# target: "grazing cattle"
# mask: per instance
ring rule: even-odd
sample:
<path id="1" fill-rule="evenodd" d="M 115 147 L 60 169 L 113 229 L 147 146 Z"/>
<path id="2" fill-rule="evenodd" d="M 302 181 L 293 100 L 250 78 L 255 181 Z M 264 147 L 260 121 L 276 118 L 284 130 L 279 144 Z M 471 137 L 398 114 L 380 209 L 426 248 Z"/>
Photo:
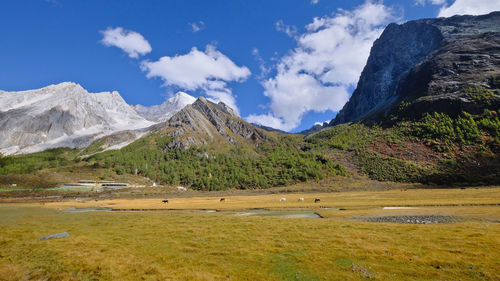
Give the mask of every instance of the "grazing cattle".
<path id="1" fill-rule="evenodd" d="M 218 201 L 221 202 L 225 202 L 226 199 L 224 198 L 222 198 Z"/>
<path id="2" fill-rule="evenodd" d="M 299 198 L 298 201 L 304 201 L 304 198 Z"/>
<path id="3" fill-rule="evenodd" d="M 320 198 L 315 198 L 315 201 L 314 202 L 316 203 L 321 201 Z"/>
<path id="4" fill-rule="evenodd" d="M 168 200 L 162 200 L 163 203 L 168 203 Z"/>
<path id="5" fill-rule="evenodd" d="M 280 198 L 280 202 L 285 202 L 286 200 L 286 198 Z"/>

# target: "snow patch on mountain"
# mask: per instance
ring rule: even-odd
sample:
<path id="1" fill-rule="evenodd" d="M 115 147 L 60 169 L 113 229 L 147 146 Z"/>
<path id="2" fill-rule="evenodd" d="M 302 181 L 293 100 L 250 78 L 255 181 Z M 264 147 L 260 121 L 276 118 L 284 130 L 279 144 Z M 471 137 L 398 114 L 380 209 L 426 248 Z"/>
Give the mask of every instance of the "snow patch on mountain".
<path id="1" fill-rule="evenodd" d="M 197 99 L 192 96 L 183 92 L 178 92 L 178 93 L 161 104 L 147 107 L 147 106 L 138 105 L 134 107 L 135 111 L 141 116 L 146 119 L 153 122 L 165 122 L 176 113 L 183 109 L 186 105 L 194 103 Z"/>
<path id="2" fill-rule="evenodd" d="M 135 130 L 150 127 L 156 123 L 145 119 L 135 112 L 123 99 L 118 92 L 89 93 L 78 84 L 70 82 L 65 82 L 55 85 L 51 85 L 40 89 L 10 92 L 0 91 L 0 153 L 5 155 L 35 152 L 57 147 L 67 147 L 74 148 L 87 146 L 96 139 L 122 130 Z"/>

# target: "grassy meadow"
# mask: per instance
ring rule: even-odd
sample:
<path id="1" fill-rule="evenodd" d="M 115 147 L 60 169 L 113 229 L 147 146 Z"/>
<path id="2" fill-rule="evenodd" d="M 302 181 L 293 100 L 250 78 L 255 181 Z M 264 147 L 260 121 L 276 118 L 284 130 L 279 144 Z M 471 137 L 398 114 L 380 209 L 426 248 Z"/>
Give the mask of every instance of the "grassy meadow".
<path id="1" fill-rule="evenodd" d="M 320 193 L 269 194 L 255 195 L 244 195 L 213 197 L 209 196 L 197 197 L 195 193 L 191 193 L 192 197 L 169 198 L 167 195 L 163 198 L 169 200 L 168 204 L 162 203 L 162 198 L 94 200 L 76 200 L 47 203 L 43 206 L 63 210 L 71 207 L 82 208 L 94 207 L 121 210 L 202 210 L 206 209 L 231 210 L 266 208 L 270 209 L 289 208 L 317 208 L 321 207 L 355 209 L 365 209 L 388 206 L 445 206 L 468 205 L 500 205 L 500 188 L 468 188 L 466 189 L 398 189 L 375 191 L 338 192 Z M 320 203 L 314 203 L 315 198 L 321 199 Z M 280 198 L 286 198 L 286 202 L 280 202 Z M 225 198 L 224 202 L 220 202 L 221 197 Z M 304 201 L 299 201 L 298 198 L 304 198 Z"/>
<path id="2" fill-rule="evenodd" d="M 375 280 L 498 280 L 500 264 L 500 194 L 494 187 L 481 189 L 403 190 L 281 195 L 227 196 L 224 203 L 219 202 L 219 197 L 170 198 L 168 208 L 157 199 L 149 199 L 77 202 L 73 201 L 39 204 L 0 204 L 0 280 L 364 280 L 368 278 Z M 425 225 L 411 225 L 363 222 L 352 218 L 396 214 L 436 214 L 457 216 L 461 219 L 453 223 Z M 315 210 L 323 219 L 234 216 L 230 211 L 252 208 L 287 209 L 300 207 Z M 65 213 L 60 211 L 72 207 L 88 207 L 93 206 L 120 209 L 174 209 L 169 211 L 138 211 Z M 69 233 L 70 237 L 39 241 L 39 237 L 65 231 Z M 382 210 L 381 206 L 422 206 L 420 209 Z M 218 209 L 218 213 L 206 213 L 198 211 L 204 209 Z M 340 212 L 320 207 L 344 208 Z M 321 204 L 311 201 L 317 197 L 321 198 Z M 287 197 L 287 202 L 279 202 L 280 197 Z M 297 201 L 304 196 L 305 202 Z"/>

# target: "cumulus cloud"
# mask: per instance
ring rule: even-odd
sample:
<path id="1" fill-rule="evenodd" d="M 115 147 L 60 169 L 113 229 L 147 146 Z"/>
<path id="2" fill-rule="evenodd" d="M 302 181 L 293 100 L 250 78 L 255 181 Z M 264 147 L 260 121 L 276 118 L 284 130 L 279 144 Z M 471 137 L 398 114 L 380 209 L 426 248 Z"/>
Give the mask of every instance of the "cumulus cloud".
<path id="1" fill-rule="evenodd" d="M 205 23 L 202 21 L 198 21 L 200 22 L 192 23 L 189 24 L 192 29 L 193 32 L 198 32 L 204 29 L 205 27 Z"/>
<path id="2" fill-rule="evenodd" d="M 351 11 L 340 10 L 334 15 L 314 18 L 312 23 L 307 25 L 305 33 L 297 37 L 297 47 L 279 60 L 276 66 L 277 72 L 275 76 L 261 82 L 265 89 L 264 95 L 270 98 L 269 112 L 262 115 L 251 115 L 247 117 L 248 121 L 287 131 L 291 130 L 300 125 L 303 116 L 309 112 L 339 111 L 348 100 L 350 88 L 354 87 L 367 60 L 373 42 L 381 33 L 388 23 L 397 19 L 392 9 L 380 3 L 373 3 L 369 1 Z"/>
<path id="3" fill-rule="evenodd" d="M 245 81 L 251 73 L 247 67 L 243 66 L 238 66 L 230 59 L 225 55 L 220 52 L 212 45 L 207 45 L 205 51 L 201 51 L 194 47 L 186 55 L 165 56 L 156 61 L 143 61 L 141 64 L 141 69 L 146 72 L 148 78 L 157 77 L 161 78 L 164 82 L 164 86 L 175 86 L 183 89 L 192 91 L 200 89 L 216 101 L 222 101 L 237 110 L 235 99 L 231 91 L 228 87 L 227 83 L 232 81 L 241 82 Z"/>
<path id="4" fill-rule="evenodd" d="M 285 25 L 283 21 L 284 20 L 279 20 L 279 21 L 275 23 L 276 30 L 280 32 L 284 32 L 286 34 L 290 37 L 293 37 L 298 32 L 296 27 L 292 25 Z"/>
<path id="5" fill-rule="evenodd" d="M 438 17 L 449 17 L 455 15 L 476 15 L 487 14 L 494 11 L 500 11 L 500 0 L 457 0 L 449 6 L 444 5 L 440 10 Z"/>
<path id="6" fill-rule="evenodd" d="M 311 4 L 315 5 L 316 4 L 320 1 L 318 0 L 311 0 Z"/>
<path id="7" fill-rule="evenodd" d="M 152 49 L 148 41 L 140 34 L 134 31 L 126 30 L 120 27 L 114 28 L 109 27 L 100 33 L 104 36 L 100 43 L 106 46 L 112 46 L 117 47 L 121 49 L 128 54 L 129 57 L 133 58 L 137 58 L 142 55 L 149 53 Z"/>

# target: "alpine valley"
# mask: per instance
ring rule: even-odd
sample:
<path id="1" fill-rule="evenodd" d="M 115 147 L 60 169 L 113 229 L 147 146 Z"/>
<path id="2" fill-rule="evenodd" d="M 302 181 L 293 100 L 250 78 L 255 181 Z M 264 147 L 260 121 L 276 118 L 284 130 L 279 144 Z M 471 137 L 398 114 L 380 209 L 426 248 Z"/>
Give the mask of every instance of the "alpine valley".
<path id="1" fill-rule="evenodd" d="M 403 24 L 390 24 L 375 43 L 351 99 L 329 124 L 315 127 L 303 134 L 290 134 L 248 123 L 233 109 L 221 102 L 216 103 L 203 97 L 195 98 L 182 91 L 156 106 L 128 105 L 117 92 L 89 93 L 80 85 L 66 82 L 34 90 L 0 93 L 0 186 L 15 184 L 27 186 L 50 187 L 84 178 L 98 180 L 110 179 L 140 184 L 182 185 L 199 190 L 256 189 L 290 185 L 304 182 L 323 184 L 356 182 L 359 186 L 381 182 L 401 182 L 431 185 L 486 185 L 500 183 L 500 76 L 500 11 L 481 16 L 459 16 L 411 21 Z"/>

